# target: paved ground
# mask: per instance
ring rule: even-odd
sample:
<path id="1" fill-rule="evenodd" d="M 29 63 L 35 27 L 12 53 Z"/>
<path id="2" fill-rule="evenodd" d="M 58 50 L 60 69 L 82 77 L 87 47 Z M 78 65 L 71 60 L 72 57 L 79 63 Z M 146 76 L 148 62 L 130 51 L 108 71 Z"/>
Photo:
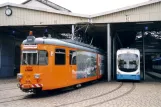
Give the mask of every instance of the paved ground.
<path id="1" fill-rule="evenodd" d="M 14 79 L 4 79 L 0 80 L 0 107 L 160 107 L 161 105 L 161 83 L 155 79 L 150 78 L 152 77 L 146 76 L 147 80 L 143 82 L 138 82 L 134 83 L 130 82 L 100 82 L 80 88 L 81 89 L 67 89 L 54 91 L 50 92 L 46 92 L 41 95 L 35 95 L 31 93 L 25 93 L 20 91 L 16 86 L 17 81 Z"/>

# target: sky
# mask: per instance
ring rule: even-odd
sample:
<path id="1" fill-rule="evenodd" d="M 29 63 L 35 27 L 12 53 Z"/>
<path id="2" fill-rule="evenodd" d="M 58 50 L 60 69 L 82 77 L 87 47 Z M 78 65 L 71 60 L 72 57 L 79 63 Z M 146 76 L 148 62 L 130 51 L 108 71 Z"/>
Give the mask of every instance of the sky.
<path id="1" fill-rule="evenodd" d="M 140 3 L 145 2 L 150 0 L 49 0 L 54 3 L 55 3 L 72 11 L 73 13 L 86 14 L 88 15 L 95 14 L 108 11 L 124 7 L 129 6 Z M 19 4 L 27 0 L 0 0 L 0 4 L 7 2 Z"/>

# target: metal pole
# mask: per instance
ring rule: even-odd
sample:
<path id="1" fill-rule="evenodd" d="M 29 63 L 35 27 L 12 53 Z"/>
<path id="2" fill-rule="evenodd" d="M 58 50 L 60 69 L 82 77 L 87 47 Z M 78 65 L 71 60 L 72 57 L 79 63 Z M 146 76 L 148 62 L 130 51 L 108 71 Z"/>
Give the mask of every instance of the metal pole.
<path id="1" fill-rule="evenodd" d="M 13 59 L 13 66 L 14 64 L 13 69 L 13 76 L 16 71 L 14 70 L 16 70 L 15 59 L 16 61 L 15 56 L 15 52 L 16 42 L 15 35 L 13 35 L 14 42 L 13 45 L 14 43 L 13 50 L 14 48 L 13 52 L 13 56 L 14 54 Z"/>
<path id="2" fill-rule="evenodd" d="M 144 44 L 145 46 L 144 41 L 144 32 L 142 32 L 143 45 L 143 49 L 142 53 L 143 57 L 143 80 L 145 80 L 145 53 Z"/>
<path id="3" fill-rule="evenodd" d="M 116 46 L 115 45 L 115 41 L 116 35 L 112 38 L 113 40 L 113 49 L 112 47 L 113 51 L 113 69 L 112 67 L 113 71 L 113 79 L 115 79 L 115 50 Z"/>
<path id="4" fill-rule="evenodd" d="M 72 38 L 70 39 L 74 40 L 74 32 L 75 28 L 74 30 L 74 25 L 72 25 Z"/>
<path id="5" fill-rule="evenodd" d="M 107 78 L 109 82 L 111 79 L 111 31 L 110 24 L 107 24 Z"/>

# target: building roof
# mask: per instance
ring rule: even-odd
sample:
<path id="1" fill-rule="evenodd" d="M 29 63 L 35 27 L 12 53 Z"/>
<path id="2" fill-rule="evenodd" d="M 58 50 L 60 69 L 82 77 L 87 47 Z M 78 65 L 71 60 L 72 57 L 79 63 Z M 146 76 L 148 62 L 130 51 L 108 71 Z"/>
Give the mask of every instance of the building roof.
<path id="1" fill-rule="evenodd" d="M 92 18 L 93 17 L 97 17 L 110 14 L 122 11 L 131 9 L 140 7 L 145 6 L 147 5 L 156 3 L 161 2 L 161 0 L 149 0 L 149 1 L 137 4 L 130 6 L 129 6 L 122 8 L 117 9 L 110 11 L 108 11 L 96 14 L 89 16 Z"/>
<path id="2" fill-rule="evenodd" d="M 69 12 L 57 10 L 50 9 L 46 9 L 39 7 L 35 7 L 24 5 L 22 5 L 32 0 L 28 0 L 22 3 L 23 4 L 18 4 L 8 3 L 0 4 L 0 7 L 11 6 L 16 7 L 29 9 L 41 11 L 55 13 L 65 15 L 74 16 L 88 18 L 90 19 L 91 18 L 97 17 L 110 14 L 118 12 L 127 10 L 136 8 L 152 4 L 161 2 L 161 0 L 149 0 L 149 1 L 134 5 L 125 7 L 124 8 L 120 8 L 115 10 L 109 11 L 104 12 L 92 15 L 86 15 L 80 14 Z M 45 1 L 43 0 L 36 0 L 39 1 Z"/>
<path id="3" fill-rule="evenodd" d="M 3 3 L 5 4 L 0 4 L 0 7 L 3 7 L 8 6 L 21 8 L 34 10 L 47 12 L 59 14 L 71 16 L 81 17 L 85 18 L 89 18 L 89 15 L 84 15 L 70 12 L 63 11 L 50 9 L 47 9 L 39 7 L 34 7 L 26 5 L 19 4 L 7 3 Z"/>
<path id="4" fill-rule="evenodd" d="M 52 8 L 57 10 L 64 11 L 71 12 L 71 11 L 63 7 L 52 2 L 48 0 L 34 0 L 41 3 Z M 26 4 L 30 2 L 30 1 L 34 1 L 32 0 L 27 0 L 21 4 Z"/>

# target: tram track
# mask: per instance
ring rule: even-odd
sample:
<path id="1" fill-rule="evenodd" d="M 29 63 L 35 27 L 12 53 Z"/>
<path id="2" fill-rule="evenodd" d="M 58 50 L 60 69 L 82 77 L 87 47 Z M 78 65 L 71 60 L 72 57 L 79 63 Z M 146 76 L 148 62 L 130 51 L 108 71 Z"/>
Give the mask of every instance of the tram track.
<path id="1" fill-rule="evenodd" d="M 16 87 L 12 88 L 8 88 L 0 89 L 0 91 L 7 91 L 8 90 L 19 89 Z"/>
<path id="2" fill-rule="evenodd" d="M 16 95 L 18 96 L 13 96 L 0 98 L 0 104 L 3 103 L 15 101 L 23 99 L 19 97 L 23 97 L 25 95 Z M 0 92 L 6 91 L 4 92 L 8 91 L 13 90 L 11 91 L 18 89 L 18 87 L 7 87 L 0 89 Z M 18 98 L 18 99 L 17 100 L 17 98 Z"/>
<path id="3" fill-rule="evenodd" d="M 0 104 L 8 102 L 18 101 L 21 100 L 26 99 L 24 95 L 20 95 L 18 96 L 14 96 L 5 98 L 1 98 L 0 100 Z M 23 98 L 22 99 L 22 97 L 23 97 Z"/>
<path id="4" fill-rule="evenodd" d="M 115 93 L 117 91 L 121 89 L 124 85 L 124 84 L 122 81 L 121 84 L 119 86 L 112 90 L 106 93 L 100 94 L 100 95 L 89 98 L 88 98 L 81 100 L 73 102 L 63 104 L 55 106 L 55 107 L 70 106 L 70 105 L 80 103 L 85 101 L 92 100 L 98 98 L 102 98 L 100 97 L 107 96 L 109 94 Z M 85 106 L 83 107 L 90 107 L 105 103 L 110 101 L 115 100 L 122 97 L 127 95 L 133 91 L 136 87 L 136 84 L 134 83 L 132 83 L 132 85 L 130 89 L 124 93 L 115 97 L 109 99 L 96 103 Z"/>
<path id="5" fill-rule="evenodd" d="M 114 92 L 118 90 L 123 86 L 123 82 L 121 82 L 117 87 L 112 90 L 105 93 L 101 94 L 100 95 L 88 98 L 77 101 L 72 102 L 59 105 L 55 106 L 56 107 L 60 107 L 69 105 L 79 103 L 85 101 L 90 100 L 104 96 Z"/>
<path id="6" fill-rule="evenodd" d="M 22 100 L 28 98 L 24 95 L 26 94 L 21 94 L 19 95 L 11 96 L 0 98 L 0 104 L 3 103 L 15 101 Z M 17 87 L 12 87 L 14 88 L 9 87 L 8 88 L 4 88 L 0 90 L 0 92 L 4 92 L 3 91 L 5 92 L 8 91 L 12 91 L 18 89 Z"/>
<path id="7" fill-rule="evenodd" d="M 77 101 L 67 103 L 59 105 L 54 106 L 56 107 L 69 106 L 75 104 L 81 103 L 89 100 L 92 100 L 106 96 L 108 96 L 108 94 L 112 94 L 119 90 L 121 90 L 121 89 L 124 85 L 124 84 L 122 81 L 117 87 L 109 91 L 99 95 L 92 97 L 84 99 Z M 97 105 L 108 102 L 109 101 L 111 101 L 122 97 L 127 95 L 132 92 L 135 88 L 136 87 L 134 83 L 132 83 L 132 87 L 127 91 L 122 94 L 112 98 L 102 101 L 100 101 L 100 102 L 85 106 L 86 107 L 96 106 Z M 15 96 L 11 97 L 13 96 L 9 97 L 0 99 L 0 104 L 1 104 L 9 102 L 17 101 L 26 99 L 31 97 L 23 95 L 18 95 L 20 96 Z"/>
<path id="8" fill-rule="evenodd" d="M 17 95 L 19 96 L 14 96 L 8 97 L 4 98 L 6 97 L 0 98 L 0 104 L 3 103 L 11 102 L 16 101 L 23 100 L 29 98 L 37 98 L 38 97 L 39 99 L 39 96 L 35 95 L 37 96 L 33 95 L 35 96 L 30 95 L 32 96 L 28 95 L 30 96 L 21 95 Z M 5 91 L 10 90 L 17 89 L 19 88 L 14 88 L 8 87 L 0 90 L 1 91 Z M 122 83 L 120 84 L 119 85 L 116 89 L 112 90 L 109 92 L 107 93 L 110 93 L 120 88 L 123 84 Z M 76 102 L 69 103 L 68 105 L 73 104 L 71 103 L 76 103 L 87 100 L 90 98 L 86 99 L 84 99 L 80 101 Z M 102 96 L 100 95 L 98 96 L 96 96 L 89 99 L 91 99 Z M 60 93 L 63 91 L 58 92 Z M 41 94 L 40 97 L 42 97 Z M 63 106 L 62 104 L 61 106 Z M 48 97 L 48 94 L 47 95 Z M 103 95 L 103 94 L 102 93 L 102 95 Z M 46 96 L 46 95 L 45 94 L 45 96 Z M 50 96 L 50 95 L 49 94 L 49 96 Z M 23 97 L 23 98 L 22 99 L 22 97 Z"/>
<path id="9" fill-rule="evenodd" d="M 106 103 L 110 101 L 118 99 L 125 96 L 129 94 L 136 88 L 136 84 L 134 83 L 132 83 L 132 87 L 126 92 L 122 94 L 117 96 L 103 101 L 93 104 L 87 105 L 89 106 L 83 106 L 86 107 L 91 107 L 96 106 L 100 104 Z"/>

